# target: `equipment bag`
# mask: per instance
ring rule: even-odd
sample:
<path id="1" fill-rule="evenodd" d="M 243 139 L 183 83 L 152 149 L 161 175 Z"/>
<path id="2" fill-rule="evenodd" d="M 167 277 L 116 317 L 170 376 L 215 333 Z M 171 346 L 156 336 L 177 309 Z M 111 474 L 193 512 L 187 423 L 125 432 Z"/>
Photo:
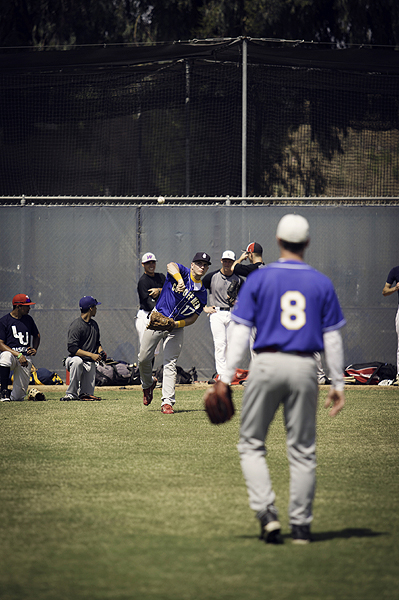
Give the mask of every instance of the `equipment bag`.
<path id="1" fill-rule="evenodd" d="M 140 379 L 137 366 L 133 364 L 128 364 L 123 361 L 115 361 L 111 358 L 108 358 L 104 363 L 96 363 L 96 373 L 95 386 L 114 386 L 137 385 L 140 383 Z"/>
<path id="2" fill-rule="evenodd" d="M 248 370 L 237 368 L 235 374 L 235 375 L 231 383 L 231 385 L 237 385 L 244 381 L 248 378 L 249 372 L 249 370 Z"/>
<path id="3" fill-rule="evenodd" d="M 32 366 L 32 370 L 31 372 L 29 385 L 63 385 L 63 381 L 59 375 L 55 372 L 50 371 L 46 368 L 36 368 Z"/>
<path id="4" fill-rule="evenodd" d="M 394 380 L 396 377 L 396 367 L 391 364 L 379 362 L 366 363 L 352 364 L 346 367 L 344 371 L 344 378 L 346 378 L 348 383 L 352 382 L 353 383 L 369 385 L 378 385 L 380 381 L 389 380 Z"/>
<path id="5" fill-rule="evenodd" d="M 181 366 L 177 366 L 177 370 L 176 383 L 179 384 L 190 384 L 195 381 L 197 381 L 197 372 L 195 367 L 192 367 L 189 371 L 185 371 Z M 158 383 L 161 383 L 163 378 L 163 365 L 156 370 L 155 375 Z"/>

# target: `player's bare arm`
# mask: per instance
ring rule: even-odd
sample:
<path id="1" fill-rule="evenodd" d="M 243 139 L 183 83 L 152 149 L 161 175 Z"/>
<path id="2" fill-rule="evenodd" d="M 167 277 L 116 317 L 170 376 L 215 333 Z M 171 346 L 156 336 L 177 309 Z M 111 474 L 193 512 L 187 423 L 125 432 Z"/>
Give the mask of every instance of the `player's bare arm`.
<path id="1" fill-rule="evenodd" d="M 149 296 L 151 296 L 153 298 L 157 298 L 160 294 L 162 290 L 162 288 L 151 288 L 148 290 Z"/>
<path id="2" fill-rule="evenodd" d="M 27 366 L 28 362 L 25 356 L 19 352 L 18 352 L 6 345 L 4 341 L 0 339 L 0 352 L 4 352 L 5 351 L 9 352 L 18 359 L 19 363 L 23 366 Z M 18 358 L 19 354 L 21 354 L 22 355 Z"/>
<path id="3" fill-rule="evenodd" d="M 216 313 L 216 308 L 213 306 L 205 306 L 204 305 L 203 310 L 206 314 L 209 314 Z"/>
<path id="4" fill-rule="evenodd" d="M 382 295 L 384 296 L 388 296 L 395 292 L 399 290 L 399 282 L 398 282 L 393 286 L 391 288 L 391 284 L 390 284 L 386 282 L 384 287 L 382 291 Z"/>
<path id="5" fill-rule="evenodd" d="M 245 250 L 241 255 L 232 265 L 232 270 L 234 270 L 234 267 L 237 265 L 235 264 L 240 264 L 245 260 L 247 259 L 249 255 L 248 254 Z"/>
<path id="6" fill-rule="evenodd" d="M 40 334 L 37 334 L 39 335 L 33 337 L 32 340 L 32 347 L 28 347 L 27 350 L 27 354 L 31 356 L 37 355 L 36 354 L 40 344 Z"/>
<path id="7" fill-rule="evenodd" d="M 198 318 L 199 314 L 195 313 L 185 319 L 184 320 L 184 327 L 187 327 L 195 323 Z M 177 328 L 181 327 L 181 325 L 179 321 L 175 321 L 175 328 Z"/>
<path id="8" fill-rule="evenodd" d="M 178 266 L 175 262 L 171 262 L 167 264 L 167 271 L 169 274 L 173 276 L 180 273 L 180 271 Z"/>
<path id="9" fill-rule="evenodd" d="M 179 268 L 177 264 L 173 262 L 167 264 L 167 272 L 177 281 L 176 290 L 178 292 L 182 292 L 185 290 L 185 286 L 184 281 L 180 273 L 180 272 Z"/>
<path id="10" fill-rule="evenodd" d="M 81 349 L 78 349 L 76 353 L 76 357 L 77 356 L 84 359 L 84 358 L 88 358 L 94 361 L 95 362 L 99 361 L 101 357 L 99 353 L 93 353 L 85 351 Z"/>

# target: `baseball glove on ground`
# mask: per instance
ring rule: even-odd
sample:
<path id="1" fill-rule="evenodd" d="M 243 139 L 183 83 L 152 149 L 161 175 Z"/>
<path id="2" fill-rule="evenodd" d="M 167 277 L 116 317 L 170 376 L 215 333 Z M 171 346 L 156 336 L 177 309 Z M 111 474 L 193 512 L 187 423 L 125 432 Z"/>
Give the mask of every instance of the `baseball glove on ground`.
<path id="1" fill-rule="evenodd" d="M 220 424 L 224 423 L 232 418 L 235 411 L 232 399 L 232 392 L 230 387 L 226 384 L 219 380 L 204 394 L 204 399 L 205 409 L 211 422 L 214 424 Z"/>
<path id="2" fill-rule="evenodd" d="M 150 312 L 149 323 L 146 328 L 155 331 L 172 331 L 175 327 L 175 321 L 171 318 L 167 317 L 156 311 Z"/>
<path id="3" fill-rule="evenodd" d="M 31 401 L 44 401 L 46 400 L 45 395 L 44 393 L 34 388 L 31 388 L 28 395 L 28 400 Z"/>

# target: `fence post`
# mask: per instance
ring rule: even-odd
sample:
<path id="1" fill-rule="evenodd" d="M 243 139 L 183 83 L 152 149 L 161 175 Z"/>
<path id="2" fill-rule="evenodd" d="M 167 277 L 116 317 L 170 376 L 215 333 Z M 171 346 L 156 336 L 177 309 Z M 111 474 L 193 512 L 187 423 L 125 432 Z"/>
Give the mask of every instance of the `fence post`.
<path id="1" fill-rule="evenodd" d="M 247 174 L 247 40 L 243 38 L 242 43 L 242 114 L 242 190 L 241 194 L 243 199 L 247 197 L 247 180 L 246 182 Z"/>

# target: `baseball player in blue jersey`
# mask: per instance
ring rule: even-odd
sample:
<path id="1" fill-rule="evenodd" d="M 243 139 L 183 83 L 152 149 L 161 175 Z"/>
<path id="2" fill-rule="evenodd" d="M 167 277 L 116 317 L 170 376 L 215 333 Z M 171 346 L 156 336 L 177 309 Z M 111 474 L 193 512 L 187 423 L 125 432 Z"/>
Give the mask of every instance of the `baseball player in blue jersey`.
<path id="1" fill-rule="evenodd" d="M 326 402 L 326 408 L 332 404 L 330 415 L 335 416 L 344 406 L 343 357 L 342 339 L 339 331 L 345 322 L 333 285 L 328 278 L 305 263 L 303 257 L 309 241 L 309 224 L 301 215 L 284 215 L 278 225 L 277 239 L 280 250 L 280 259 L 257 270 L 249 276 L 239 292 L 236 306 L 232 314 L 233 325 L 232 338 L 227 354 L 227 367 L 221 381 L 229 385 L 248 344 L 252 326 L 257 332 L 253 348 L 256 356 L 251 361 L 249 376 L 243 399 L 238 447 L 243 474 L 246 482 L 250 504 L 261 524 L 261 535 L 269 544 L 282 542 L 277 510 L 274 504 L 275 498 L 266 461 L 265 439 L 270 425 L 280 404 L 283 406 L 290 471 L 290 493 L 289 516 L 293 543 L 304 544 L 311 541 L 310 527 L 315 489 L 316 456 L 315 451 L 317 398 L 318 394 L 317 369 L 314 353 L 324 350 L 332 382 Z"/>
<path id="2" fill-rule="evenodd" d="M 399 385 L 399 265 L 390 270 L 384 287 L 382 291 L 383 296 L 388 296 L 398 291 L 398 309 L 396 313 L 395 322 L 396 331 L 398 339 L 397 350 L 397 375 L 395 385 Z"/>
<path id="3" fill-rule="evenodd" d="M 146 406 L 151 403 L 156 382 L 152 375 L 152 360 L 159 341 L 163 339 L 163 370 L 161 411 L 165 414 L 173 414 L 173 407 L 175 403 L 175 389 L 177 369 L 177 361 L 180 355 L 183 344 L 184 334 L 184 328 L 195 323 L 207 302 L 207 292 L 201 280 L 208 270 L 211 263 L 209 254 L 203 252 L 197 252 L 192 261 L 190 269 L 178 263 L 171 262 L 167 266 L 167 276 L 155 308 L 159 312 L 165 316 L 173 318 L 175 322 L 175 328 L 170 332 L 145 329 L 141 344 L 139 358 L 139 368 L 143 391 L 143 402 Z"/>

